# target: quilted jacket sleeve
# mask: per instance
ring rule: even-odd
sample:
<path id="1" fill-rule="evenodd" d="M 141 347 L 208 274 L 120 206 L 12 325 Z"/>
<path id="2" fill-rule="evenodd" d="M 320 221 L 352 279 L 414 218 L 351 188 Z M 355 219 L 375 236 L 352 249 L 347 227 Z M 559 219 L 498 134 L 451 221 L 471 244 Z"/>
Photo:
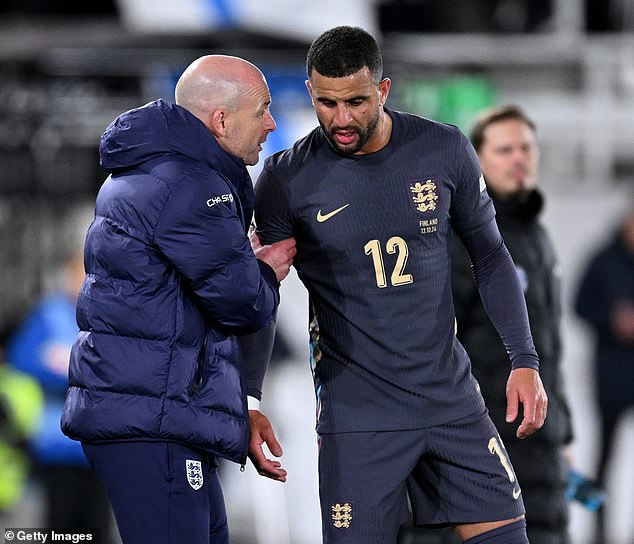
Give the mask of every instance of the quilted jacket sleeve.
<path id="1" fill-rule="evenodd" d="M 229 334 L 241 334 L 253 332 L 261 328 L 272 317 L 279 302 L 278 284 L 274 272 L 269 266 L 255 258 L 240 215 L 242 207 L 219 174 L 210 177 L 207 171 L 206 180 L 202 181 L 196 176 L 187 177 L 173 188 L 158 221 L 155 232 L 155 242 L 183 278 L 186 288 L 191 288 L 205 315 L 219 328 Z"/>

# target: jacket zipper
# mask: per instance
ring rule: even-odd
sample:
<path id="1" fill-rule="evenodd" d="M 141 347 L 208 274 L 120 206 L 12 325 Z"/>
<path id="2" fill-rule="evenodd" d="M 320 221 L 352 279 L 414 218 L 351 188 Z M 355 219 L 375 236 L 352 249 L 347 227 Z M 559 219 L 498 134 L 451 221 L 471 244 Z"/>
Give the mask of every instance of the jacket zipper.
<path id="1" fill-rule="evenodd" d="M 205 334 L 203 344 L 197 358 L 196 367 L 193 382 L 191 386 L 191 393 L 194 393 L 198 389 L 201 384 L 202 380 L 202 368 L 205 355 L 206 351 L 207 341 L 208 336 L 206 332 Z"/>

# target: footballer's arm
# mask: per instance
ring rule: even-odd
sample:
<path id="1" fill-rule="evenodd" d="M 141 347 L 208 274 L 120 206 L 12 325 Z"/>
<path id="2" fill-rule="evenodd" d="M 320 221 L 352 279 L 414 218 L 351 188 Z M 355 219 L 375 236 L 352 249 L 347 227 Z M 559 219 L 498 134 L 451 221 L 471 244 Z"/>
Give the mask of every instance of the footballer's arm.
<path id="1" fill-rule="evenodd" d="M 269 419 L 260 410 L 260 403 L 264 378 L 272 353 L 276 328 L 276 316 L 274 316 L 264 327 L 255 333 L 239 337 L 239 342 L 245 371 L 249 410 L 249 426 L 250 430 L 249 447 L 249 457 L 259 474 L 275 480 L 285 482 L 287 473 L 279 461 L 267 458 L 262 445 L 266 444 L 271 454 L 277 457 L 281 457 L 283 450 L 276 437 Z"/>

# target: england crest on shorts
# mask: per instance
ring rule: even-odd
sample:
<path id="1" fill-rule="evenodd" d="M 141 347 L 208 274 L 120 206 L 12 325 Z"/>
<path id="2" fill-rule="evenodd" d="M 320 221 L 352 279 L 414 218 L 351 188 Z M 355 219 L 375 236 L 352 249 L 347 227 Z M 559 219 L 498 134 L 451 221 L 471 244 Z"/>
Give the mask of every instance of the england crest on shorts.
<path id="1" fill-rule="evenodd" d="M 202 462 L 197 460 L 192 460 L 188 459 L 185 461 L 186 467 L 187 481 L 191 487 L 195 490 L 199 490 L 203 485 L 203 481 Z"/>
<path id="2" fill-rule="evenodd" d="M 351 526 L 353 518 L 353 508 L 352 503 L 348 502 L 338 503 L 331 503 L 331 513 L 332 523 L 335 528 L 342 529 L 349 529 Z"/>

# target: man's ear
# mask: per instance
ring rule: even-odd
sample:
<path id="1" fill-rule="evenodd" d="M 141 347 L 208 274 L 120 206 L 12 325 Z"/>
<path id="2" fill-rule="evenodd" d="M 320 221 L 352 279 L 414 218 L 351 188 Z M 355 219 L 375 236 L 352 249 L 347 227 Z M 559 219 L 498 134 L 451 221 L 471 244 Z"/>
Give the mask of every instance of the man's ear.
<path id="1" fill-rule="evenodd" d="M 313 93 L 312 86 L 310 80 L 305 80 L 305 84 L 308 91 L 311 97 L 312 99 L 313 97 Z"/>
<path id="2" fill-rule="evenodd" d="M 305 83 L 305 84 L 310 96 L 312 105 L 315 106 L 315 100 L 313 92 L 313 89 L 310 80 L 306 80 Z"/>
<path id="3" fill-rule="evenodd" d="M 226 113 L 221 109 L 217 109 L 212 112 L 210 117 L 210 121 L 209 128 L 213 135 L 217 137 L 223 137 L 226 133 L 227 128 L 226 121 Z"/>
<path id="4" fill-rule="evenodd" d="M 391 80 L 388 78 L 383 78 L 379 84 L 380 101 L 380 105 L 383 106 L 385 105 L 391 86 Z"/>

